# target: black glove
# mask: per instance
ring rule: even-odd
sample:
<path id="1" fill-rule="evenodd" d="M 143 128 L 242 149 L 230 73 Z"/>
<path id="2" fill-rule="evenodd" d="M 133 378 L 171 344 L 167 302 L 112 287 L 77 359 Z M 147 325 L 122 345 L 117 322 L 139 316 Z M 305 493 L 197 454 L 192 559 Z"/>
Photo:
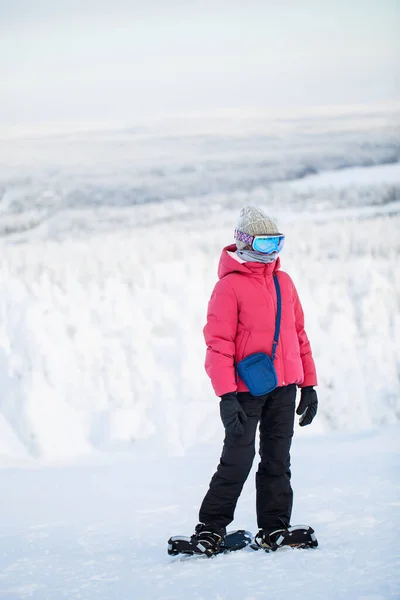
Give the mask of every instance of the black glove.
<path id="1" fill-rule="evenodd" d="M 237 398 L 236 393 L 232 392 L 233 393 L 228 393 L 221 396 L 220 407 L 220 413 L 222 422 L 226 431 L 232 434 L 236 437 L 240 437 L 244 435 L 244 424 L 247 420 L 247 417 Z"/>
<path id="2" fill-rule="evenodd" d="M 305 426 L 310 424 L 314 418 L 317 412 L 318 404 L 318 400 L 316 392 L 312 386 L 308 386 L 301 389 L 301 396 L 299 404 L 296 413 L 299 415 L 301 415 L 299 421 L 300 426 Z"/>

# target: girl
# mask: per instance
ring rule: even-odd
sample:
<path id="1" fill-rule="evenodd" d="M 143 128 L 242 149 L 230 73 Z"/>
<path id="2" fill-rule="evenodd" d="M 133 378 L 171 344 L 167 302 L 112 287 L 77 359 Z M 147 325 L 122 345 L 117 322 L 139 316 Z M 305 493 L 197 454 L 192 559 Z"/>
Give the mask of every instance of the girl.
<path id="1" fill-rule="evenodd" d="M 317 413 L 317 395 L 313 387 L 318 383 L 309 340 L 305 331 L 303 310 L 295 287 L 288 274 L 280 270 L 279 253 L 283 247 L 284 236 L 279 232 L 275 221 L 253 206 L 246 206 L 241 210 L 234 236 L 237 243 L 223 248 L 218 271 L 219 279 L 211 296 L 204 333 L 207 349 L 205 366 L 215 392 L 220 398 L 220 414 L 226 433 L 220 462 L 200 509 L 199 521 L 191 541 L 209 554 L 218 551 L 226 532 L 227 525 L 233 520 L 236 504 L 252 466 L 255 453 L 255 440 L 257 425 L 260 430 L 260 461 L 256 477 L 256 506 L 259 531 L 255 542 L 261 547 L 275 549 L 277 539 L 287 538 L 289 543 L 294 541 L 286 536 L 290 523 L 293 495 L 290 480 L 290 449 L 293 432 L 297 386 L 301 387 L 301 399 L 297 410 L 301 427 L 310 424 Z M 277 291 L 274 280 L 274 274 L 278 280 L 281 297 L 280 333 L 274 362 L 278 383 L 273 392 L 260 396 L 253 396 L 237 373 L 236 365 L 249 354 L 263 352 L 271 355 L 277 316 Z"/>

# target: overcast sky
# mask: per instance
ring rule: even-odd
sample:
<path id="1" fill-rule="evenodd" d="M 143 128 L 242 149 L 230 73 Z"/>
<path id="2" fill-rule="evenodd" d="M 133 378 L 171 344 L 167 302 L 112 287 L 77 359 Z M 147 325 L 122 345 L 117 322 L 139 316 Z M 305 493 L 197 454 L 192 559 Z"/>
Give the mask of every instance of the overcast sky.
<path id="1" fill-rule="evenodd" d="M 32 126 L 67 123 L 136 122 L 143 117 L 207 113 L 226 110 L 275 110 L 318 105 L 381 102 L 400 98 L 400 0 L 233 0 L 229 1 L 131 0 L 0 0 L 0 126 Z"/>

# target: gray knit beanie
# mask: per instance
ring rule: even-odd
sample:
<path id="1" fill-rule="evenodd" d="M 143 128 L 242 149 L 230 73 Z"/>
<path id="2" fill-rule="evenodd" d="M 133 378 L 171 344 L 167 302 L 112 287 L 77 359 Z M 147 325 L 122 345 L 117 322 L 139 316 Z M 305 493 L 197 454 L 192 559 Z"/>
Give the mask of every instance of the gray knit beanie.
<path id="1" fill-rule="evenodd" d="M 276 222 L 270 217 L 266 215 L 258 208 L 252 205 L 247 205 L 241 209 L 238 221 L 236 227 L 237 230 L 252 236 L 259 235 L 263 235 L 280 234 Z M 242 250 L 246 248 L 247 244 L 240 240 L 236 240 L 236 245 L 238 250 Z"/>

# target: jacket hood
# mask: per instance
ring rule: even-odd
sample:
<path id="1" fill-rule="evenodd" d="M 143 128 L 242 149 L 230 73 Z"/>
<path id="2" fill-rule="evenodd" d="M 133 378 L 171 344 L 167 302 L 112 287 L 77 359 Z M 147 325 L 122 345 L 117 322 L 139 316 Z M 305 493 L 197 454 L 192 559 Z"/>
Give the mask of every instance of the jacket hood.
<path id="1" fill-rule="evenodd" d="M 221 279 L 230 273 L 237 272 L 251 276 L 257 274 L 264 274 L 268 273 L 272 276 L 280 267 L 280 258 L 278 257 L 274 262 L 270 263 L 244 262 L 235 254 L 237 249 L 236 244 L 226 246 L 222 251 L 218 268 L 218 277 Z"/>

